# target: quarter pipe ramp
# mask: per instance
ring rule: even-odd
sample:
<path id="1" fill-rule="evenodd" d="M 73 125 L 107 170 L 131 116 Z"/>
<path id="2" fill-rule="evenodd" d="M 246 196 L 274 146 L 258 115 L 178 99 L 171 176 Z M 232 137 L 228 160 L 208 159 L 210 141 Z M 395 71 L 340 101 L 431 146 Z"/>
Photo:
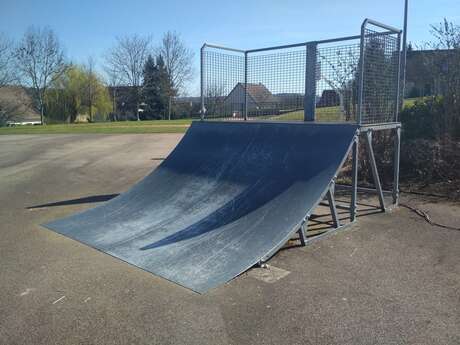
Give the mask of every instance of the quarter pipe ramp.
<path id="1" fill-rule="evenodd" d="M 304 219 L 322 199 L 349 150 L 359 127 L 349 124 L 319 124 L 267 122 L 193 122 L 183 139 L 159 167 L 125 193 L 98 207 L 46 224 L 46 227 L 200 293 L 228 281 L 260 261 L 275 253 L 298 229 Z"/>

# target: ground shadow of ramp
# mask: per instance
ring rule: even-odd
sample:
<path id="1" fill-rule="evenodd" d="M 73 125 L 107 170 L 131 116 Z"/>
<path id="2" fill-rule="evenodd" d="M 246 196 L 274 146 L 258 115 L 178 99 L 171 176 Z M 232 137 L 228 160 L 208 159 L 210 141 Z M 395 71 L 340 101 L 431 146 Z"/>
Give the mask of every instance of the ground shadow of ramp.
<path id="1" fill-rule="evenodd" d="M 346 124 L 323 124 L 256 122 L 194 122 L 176 148 L 158 168 L 127 192 L 96 208 L 46 224 L 48 228 L 89 245 L 139 267 L 198 292 L 204 292 L 235 277 L 280 247 L 292 236 L 306 215 L 318 204 L 347 154 L 357 130 L 357 126 Z"/>

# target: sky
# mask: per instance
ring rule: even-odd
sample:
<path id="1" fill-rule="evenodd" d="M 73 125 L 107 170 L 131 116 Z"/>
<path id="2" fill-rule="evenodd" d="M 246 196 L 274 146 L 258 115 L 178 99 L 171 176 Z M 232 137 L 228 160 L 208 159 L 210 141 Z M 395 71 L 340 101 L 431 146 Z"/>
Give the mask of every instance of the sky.
<path id="1" fill-rule="evenodd" d="M 15 39 L 19 39 L 29 26 L 48 26 L 56 32 L 65 49 L 68 59 L 77 63 L 85 63 L 90 55 L 96 60 L 97 68 L 102 72 L 103 55 L 115 42 L 116 37 L 133 34 L 150 35 L 155 43 L 159 41 L 165 31 L 173 30 L 179 33 L 186 44 L 195 54 L 194 62 L 195 80 L 189 87 L 189 94 L 198 95 L 199 63 L 199 50 L 204 42 L 219 44 L 244 49 L 250 49 L 259 47 L 293 43 L 359 34 L 360 25 L 364 18 L 371 18 L 402 29 L 404 0 L 382 0 L 378 1 L 360 0 L 253 0 L 231 0 L 223 1 L 211 0 L 195 1 L 173 0 L 104 0 L 72 0 L 0 0 L 0 31 Z M 460 25 L 460 0 L 409 0 L 409 14 L 408 41 L 419 44 L 430 40 L 430 24 L 440 23 L 444 17 Z"/>

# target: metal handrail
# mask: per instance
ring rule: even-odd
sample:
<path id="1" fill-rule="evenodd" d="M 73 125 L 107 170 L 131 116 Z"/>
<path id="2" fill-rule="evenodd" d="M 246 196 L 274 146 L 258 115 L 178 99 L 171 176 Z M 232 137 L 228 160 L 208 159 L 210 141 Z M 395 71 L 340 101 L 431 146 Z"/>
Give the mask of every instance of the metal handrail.
<path id="1" fill-rule="evenodd" d="M 236 52 L 243 53 L 247 52 L 245 51 L 240 49 L 228 47 L 212 44 L 204 43 L 202 47 L 202 49 L 204 49 L 208 47 L 211 48 L 219 49 Z"/>
<path id="2" fill-rule="evenodd" d="M 375 20 L 368 18 L 366 18 L 363 22 L 361 26 L 361 28 L 366 28 L 364 27 L 368 24 L 385 29 L 393 33 L 397 34 L 402 32 L 402 30 L 386 24 L 384 24 Z"/>

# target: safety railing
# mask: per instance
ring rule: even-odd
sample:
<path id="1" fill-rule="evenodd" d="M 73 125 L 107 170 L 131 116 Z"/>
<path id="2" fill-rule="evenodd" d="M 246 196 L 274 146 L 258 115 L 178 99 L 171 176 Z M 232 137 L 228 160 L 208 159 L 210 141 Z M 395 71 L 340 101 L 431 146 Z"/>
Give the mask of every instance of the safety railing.
<path id="1" fill-rule="evenodd" d="M 296 120 L 327 122 L 353 122 L 361 124 L 371 124 L 392 122 L 398 119 L 399 90 L 400 40 L 401 30 L 367 19 L 363 23 L 360 35 L 248 50 L 243 50 L 208 44 L 203 45 L 201 52 L 201 119 L 224 119 L 245 120 L 258 119 L 287 121 Z"/>

